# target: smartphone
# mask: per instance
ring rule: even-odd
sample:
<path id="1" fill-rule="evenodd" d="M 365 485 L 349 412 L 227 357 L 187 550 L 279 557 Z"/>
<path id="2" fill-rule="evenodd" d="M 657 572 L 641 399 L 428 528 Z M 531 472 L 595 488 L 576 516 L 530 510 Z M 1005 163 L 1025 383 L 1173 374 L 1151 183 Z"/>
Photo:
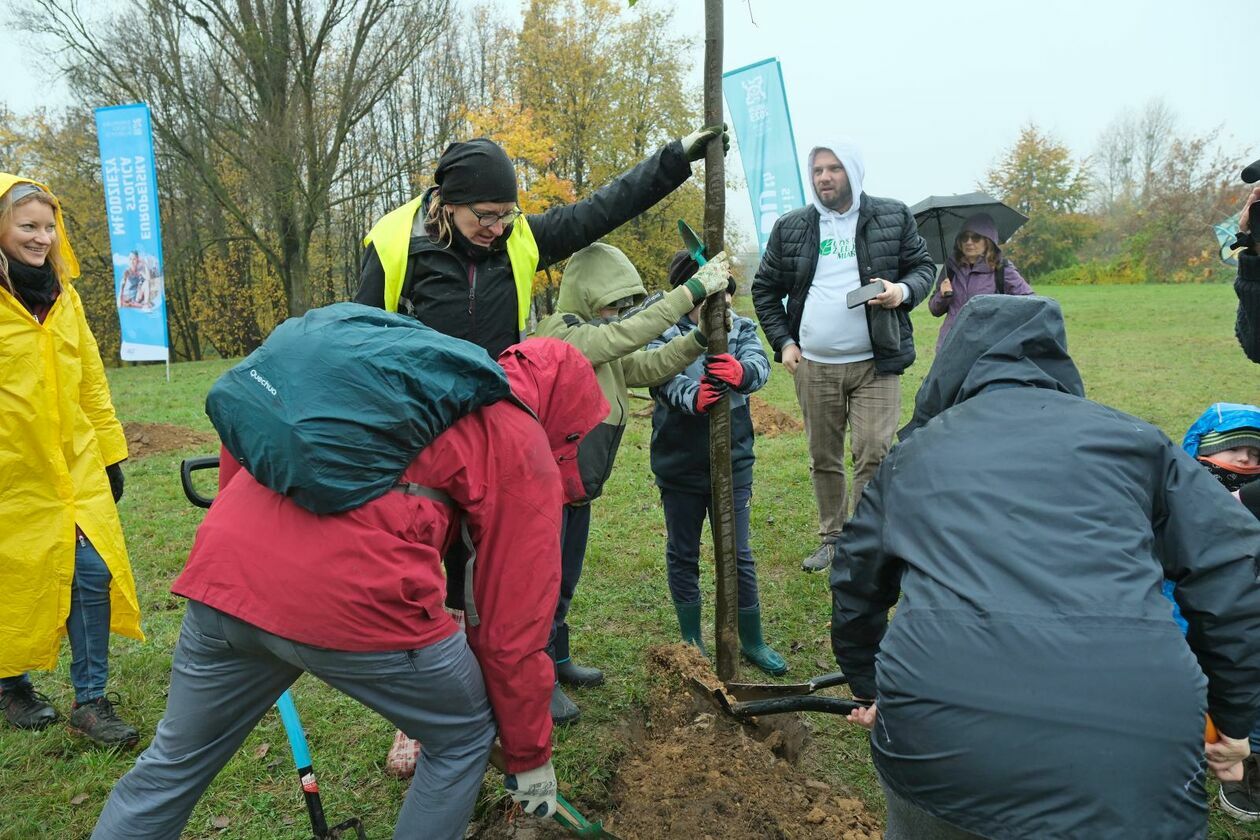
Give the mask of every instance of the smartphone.
<path id="1" fill-rule="evenodd" d="M 877 279 L 848 293 L 846 299 L 847 307 L 851 309 L 861 306 L 881 293 L 885 290 L 884 284 Z"/>

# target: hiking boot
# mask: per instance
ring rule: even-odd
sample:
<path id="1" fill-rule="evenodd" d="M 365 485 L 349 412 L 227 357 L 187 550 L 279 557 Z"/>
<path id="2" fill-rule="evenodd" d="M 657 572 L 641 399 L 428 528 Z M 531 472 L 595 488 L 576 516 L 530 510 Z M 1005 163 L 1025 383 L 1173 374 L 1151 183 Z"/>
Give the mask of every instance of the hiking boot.
<path id="1" fill-rule="evenodd" d="M 35 691 L 30 683 L 24 683 L 0 693 L 0 706 L 4 711 L 5 717 L 10 724 L 17 728 L 27 730 L 42 730 L 59 719 L 59 715 L 46 696 Z"/>
<path id="2" fill-rule="evenodd" d="M 102 746 L 134 746 L 138 740 L 138 731 L 118 717 L 110 700 L 103 696 L 82 704 L 76 704 L 70 714 L 68 723 L 70 728 Z"/>
<path id="3" fill-rule="evenodd" d="M 1219 802 L 1223 811 L 1232 818 L 1241 822 L 1252 822 L 1260 818 L 1260 766 L 1257 762 L 1257 756 L 1251 755 L 1243 761 L 1243 780 L 1234 782 L 1221 782 Z"/>
<path id="4" fill-rule="evenodd" d="M 578 720 L 580 716 L 580 710 L 576 705 L 565 693 L 557 682 L 554 686 L 550 706 L 550 711 L 554 725 L 560 726 L 569 724 Z"/>
<path id="5" fill-rule="evenodd" d="M 577 665 L 569 659 L 556 663 L 556 673 L 558 682 L 564 685 L 579 687 L 591 687 L 603 684 L 604 680 L 604 675 L 602 671 L 596 668 Z"/>
<path id="6" fill-rule="evenodd" d="M 835 541 L 824 541 L 817 550 L 802 562 L 802 570 L 806 572 L 813 572 L 825 570 L 830 568 L 835 554 Z"/>

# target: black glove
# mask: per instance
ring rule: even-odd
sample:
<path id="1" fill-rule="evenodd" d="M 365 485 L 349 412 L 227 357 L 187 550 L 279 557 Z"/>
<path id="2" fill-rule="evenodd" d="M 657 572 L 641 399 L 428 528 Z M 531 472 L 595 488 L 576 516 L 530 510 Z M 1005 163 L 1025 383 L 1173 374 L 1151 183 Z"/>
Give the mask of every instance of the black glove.
<path id="1" fill-rule="evenodd" d="M 1258 518 L 1260 518 L 1260 478 L 1250 482 L 1242 487 L 1239 492 L 1239 497 L 1245 507 Z"/>
<path id="2" fill-rule="evenodd" d="M 107 475 L 114 501 L 117 503 L 122 497 L 124 490 L 124 476 L 121 467 L 121 462 L 105 466 L 105 471 Z"/>

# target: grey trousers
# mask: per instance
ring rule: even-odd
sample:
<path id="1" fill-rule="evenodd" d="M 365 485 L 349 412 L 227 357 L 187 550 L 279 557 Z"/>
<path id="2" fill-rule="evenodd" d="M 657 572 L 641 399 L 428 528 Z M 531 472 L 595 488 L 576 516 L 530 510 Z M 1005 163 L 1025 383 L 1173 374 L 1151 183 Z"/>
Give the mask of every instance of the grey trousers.
<path id="1" fill-rule="evenodd" d="M 819 533 L 824 541 L 835 541 L 863 490 L 890 449 L 900 414 L 900 376 L 877 373 L 874 360 L 842 364 L 826 364 L 802 359 L 794 375 L 795 390 L 800 404 L 808 442 L 812 479 L 819 516 Z M 849 434 L 853 460 L 853 491 L 851 497 L 846 493 L 845 456 L 845 431 Z"/>
<path id="2" fill-rule="evenodd" d="M 278 697 L 304 670 L 381 714 L 423 747 L 393 835 L 395 839 L 460 840 L 464 836 L 478 796 L 496 729 L 478 664 L 462 632 L 425 648 L 381 653 L 342 652 L 316 648 L 288 641 L 195 601 L 189 602 L 175 651 L 166 712 L 149 747 L 113 789 L 91 837 L 98 840 L 177 840 L 200 796 Z M 313 746 L 316 767 L 337 762 L 334 744 Z"/>

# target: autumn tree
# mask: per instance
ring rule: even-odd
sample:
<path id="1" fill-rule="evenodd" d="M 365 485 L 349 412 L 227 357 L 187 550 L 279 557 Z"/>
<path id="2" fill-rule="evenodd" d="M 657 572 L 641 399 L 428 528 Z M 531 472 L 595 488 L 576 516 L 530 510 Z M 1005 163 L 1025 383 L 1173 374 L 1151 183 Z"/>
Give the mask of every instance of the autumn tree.
<path id="1" fill-rule="evenodd" d="M 352 133 L 440 32 L 450 10 L 450 0 L 262 0 L 250 4 L 225 0 L 130 0 L 90 19 L 75 0 L 43 0 L 43 14 L 27 19 L 30 29 L 52 36 L 62 49 L 72 90 L 93 102 L 143 101 L 151 105 L 155 133 L 167 152 L 180 158 L 200 179 L 236 229 L 258 249 L 282 283 L 289 314 L 300 314 L 319 302 L 312 297 L 309 244 L 330 207 L 347 197 L 334 189 L 344 174 L 346 144 Z M 217 157 L 252 175 L 244 192 L 232 190 L 223 181 Z"/>
<path id="2" fill-rule="evenodd" d="M 1030 218 L 1011 241 L 1007 251 L 1024 272 L 1033 277 L 1068 264 L 1074 260 L 1078 249 L 1090 236 L 1095 227 L 1084 213 L 1090 187 L 1087 161 L 1074 160 L 1069 148 L 1031 124 L 1023 128 L 1017 141 L 988 172 L 982 188 Z"/>
<path id="3" fill-rule="evenodd" d="M 671 10 L 641 3 L 629 12 L 612 0 L 529 0 L 514 54 L 512 88 L 516 101 L 530 109 L 555 142 L 556 158 L 551 168 L 558 177 L 572 182 L 577 197 L 584 197 L 655 151 L 659 146 L 700 126 L 699 93 L 686 83 L 693 43 L 675 33 Z M 703 197 L 699 181 L 694 178 L 651 209 L 607 237 L 605 241 L 623 250 L 651 288 L 663 285 L 669 258 L 681 245 L 676 234 L 676 220 L 684 217 L 698 227 L 703 215 Z"/>

